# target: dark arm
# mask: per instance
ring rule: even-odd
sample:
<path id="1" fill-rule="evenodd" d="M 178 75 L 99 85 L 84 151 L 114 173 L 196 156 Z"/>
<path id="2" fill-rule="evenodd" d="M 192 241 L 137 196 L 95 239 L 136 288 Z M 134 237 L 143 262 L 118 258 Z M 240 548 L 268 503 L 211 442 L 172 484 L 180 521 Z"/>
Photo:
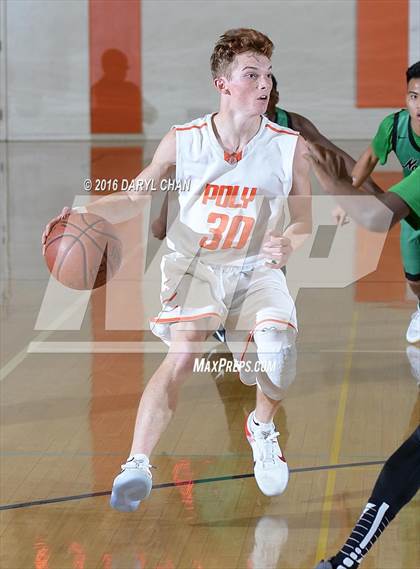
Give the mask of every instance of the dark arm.
<path id="1" fill-rule="evenodd" d="M 384 192 L 373 195 L 362 189 L 357 189 L 352 186 L 347 173 L 343 158 L 335 153 L 320 146 L 309 144 L 307 158 L 311 162 L 316 176 L 325 192 L 335 197 L 338 202 L 355 221 L 369 230 L 377 232 L 384 232 L 401 220 L 410 215 L 410 209 L 400 196 L 391 192 Z M 365 205 L 368 198 L 370 203 Z"/>
<path id="2" fill-rule="evenodd" d="M 343 150 L 334 144 L 320 132 L 312 122 L 306 118 L 296 113 L 290 113 L 292 120 L 293 128 L 299 131 L 308 142 L 318 145 L 333 151 L 337 154 L 342 157 L 349 177 L 351 177 L 356 161 L 348 154 Z M 371 194 L 382 194 L 383 190 L 369 177 L 364 182 L 361 188 Z"/>

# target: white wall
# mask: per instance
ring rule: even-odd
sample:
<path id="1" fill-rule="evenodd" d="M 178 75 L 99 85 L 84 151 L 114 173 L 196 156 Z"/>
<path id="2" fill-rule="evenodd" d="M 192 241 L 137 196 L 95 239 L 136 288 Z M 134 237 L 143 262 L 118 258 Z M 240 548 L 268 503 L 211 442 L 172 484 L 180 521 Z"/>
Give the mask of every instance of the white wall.
<path id="1" fill-rule="evenodd" d="M 214 44 L 220 34 L 231 27 L 253 27 L 267 34 L 274 41 L 273 69 L 278 80 L 282 106 L 300 113 L 312 119 L 322 131 L 334 138 L 368 138 L 373 135 L 381 118 L 394 109 L 355 109 L 355 52 L 356 0 L 238 1 L 205 2 L 185 0 L 181 1 L 161 0 L 157 2 L 145 0 L 143 4 L 143 91 L 145 99 L 158 110 L 158 116 L 152 124 L 146 126 L 148 136 L 160 136 L 172 123 L 185 121 L 217 107 L 217 96 L 211 86 L 209 59 Z"/>
<path id="2" fill-rule="evenodd" d="M 8 138 L 12 140 L 40 138 L 51 139 L 62 139 L 87 138 L 89 134 L 89 99 L 88 4 L 86 0 L 7 0 L 7 72 L 8 76 L 7 97 L 9 118 L 8 125 Z"/>
<path id="3" fill-rule="evenodd" d="M 0 109 L 1 113 L 0 122 L 0 141 L 5 140 L 6 138 L 6 62 L 6 23 L 5 19 L 6 15 L 5 11 L 6 7 L 4 0 L 0 0 L 0 40 L 1 44 L 0 55 Z"/>
<path id="4" fill-rule="evenodd" d="M 10 257 L 10 271 L 13 280 L 48 280 L 49 276 L 43 262 L 40 245 L 40 237 L 47 221 L 58 214 L 65 205 L 71 206 L 75 197 L 83 194 L 82 181 L 90 176 L 90 144 L 86 142 L 81 143 L 73 141 L 56 143 L 52 142 L 40 142 L 35 144 L 31 142 L 9 143 L 7 147 L 7 184 L 5 188 L 9 219 L 14 221 L 9 227 L 7 240 Z"/>
<path id="5" fill-rule="evenodd" d="M 145 136 L 158 139 L 173 123 L 181 123 L 217 108 L 217 97 L 210 80 L 209 59 L 214 43 L 222 32 L 231 27 L 254 27 L 268 34 L 276 45 L 273 60 L 275 73 L 278 78 L 282 105 L 313 120 L 324 133 L 333 138 L 366 139 L 373 135 L 381 118 L 395 109 L 355 109 L 355 64 L 356 0 L 287 0 L 265 1 L 227 0 L 210 2 L 199 0 L 142 0 L 142 66 Z M 9 138 L 13 140 L 36 138 L 89 138 L 89 91 L 88 0 L 7 0 Z"/>
<path id="6" fill-rule="evenodd" d="M 413 64 L 420 59 L 420 0 L 409 0 L 409 65 Z"/>

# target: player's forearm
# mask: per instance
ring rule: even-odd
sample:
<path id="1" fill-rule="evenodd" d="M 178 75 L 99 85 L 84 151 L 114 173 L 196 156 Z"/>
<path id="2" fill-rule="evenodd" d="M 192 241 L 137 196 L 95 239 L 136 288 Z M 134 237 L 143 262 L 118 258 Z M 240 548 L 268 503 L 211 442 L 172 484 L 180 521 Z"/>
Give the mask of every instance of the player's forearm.
<path id="1" fill-rule="evenodd" d="M 371 179 L 370 174 L 374 168 L 374 164 L 373 166 L 363 179 L 362 182 L 358 181 L 354 176 L 354 172 L 357 164 L 355 160 L 343 150 L 339 149 L 341 151 L 338 153 L 342 156 L 345 163 L 346 169 L 353 179 L 353 185 L 356 187 L 360 187 L 368 193 L 373 195 L 378 194 L 382 194 L 383 190 Z"/>
<path id="2" fill-rule="evenodd" d="M 323 183 L 324 190 L 335 197 L 337 201 L 350 217 L 360 225 L 371 231 L 378 232 L 386 232 L 397 221 L 391 209 L 382 200 L 380 196 L 372 195 L 362 189 L 355 188 L 347 180 L 331 180 Z M 382 196 L 386 196 L 383 192 Z"/>
<path id="3" fill-rule="evenodd" d="M 360 187 L 368 193 L 374 195 L 380 195 L 384 193 L 383 189 L 374 182 L 371 177 L 368 177 L 362 184 Z"/>
<path id="4" fill-rule="evenodd" d="M 353 179 L 353 185 L 356 187 L 361 187 L 373 171 L 378 161 L 378 159 L 374 154 L 370 146 L 362 155 L 353 168 L 351 175 Z"/>

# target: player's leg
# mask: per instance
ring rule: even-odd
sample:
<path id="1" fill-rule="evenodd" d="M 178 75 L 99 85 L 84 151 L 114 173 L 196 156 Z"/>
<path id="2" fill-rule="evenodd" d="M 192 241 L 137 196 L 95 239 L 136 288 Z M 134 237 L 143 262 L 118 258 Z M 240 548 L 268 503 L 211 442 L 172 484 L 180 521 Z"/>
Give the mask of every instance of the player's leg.
<path id="1" fill-rule="evenodd" d="M 207 330 L 210 326 L 211 320 L 207 318 L 202 320 L 175 324 L 171 325 L 171 344 L 167 355 L 162 363 L 150 379 L 143 393 L 139 406 L 135 426 L 131 454 L 141 453 L 150 456 L 160 437 L 167 427 L 177 406 L 179 389 L 192 371 L 195 358 L 202 353 L 197 350 L 197 343 L 204 342 L 208 334 Z"/>
<path id="2" fill-rule="evenodd" d="M 413 433 L 386 462 L 381 471 L 368 502 L 350 536 L 340 551 L 328 561 L 322 561 L 318 564 L 317 569 L 344 569 L 348 568 L 357 569 L 367 553 L 398 512 L 414 497 L 420 486 L 420 426 Z"/>
<path id="3" fill-rule="evenodd" d="M 279 495 L 287 488 L 289 473 L 287 463 L 278 441 L 279 434 L 274 423 L 274 418 L 288 387 L 296 376 L 296 359 L 295 340 L 296 332 L 291 328 L 276 322 L 267 322 L 267 326 L 261 328 L 254 333 L 254 340 L 257 350 L 258 362 L 262 367 L 257 373 L 257 382 L 256 405 L 255 411 L 249 415 L 246 426 L 247 438 L 253 450 L 254 460 L 254 468 L 257 484 L 265 495 Z"/>
<path id="4" fill-rule="evenodd" d="M 296 341 L 297 333 L 296 329 L 275 319 L 266 321 L 263 325 L 258 326 L 254 334 L 254 342 L 256 346 L 258 359 L 261 368 L 257 375 L 257 380 L 262 390 L 266 395 L 275 400 L 281 400 L 296 377 L 297 354 L 296 347 Z"/>
<path id="5" fill-rule="evenodd" d="M 203 342 L 209 333 L 210 328 L 212 332 L 216 324 L 212 319 L 207 318 L 196 321 L 179 323 L 171 325 L 171 343 L 169 351 L 164 360 L 150 379 L 141 398 L 136 419 L 132 447 L 128 460 L 122 467 L 122 472 L 115 478 L 111 499 L 111 506 L 121 511 L 133 511 L 138 508 L 139 503 L 149 495 L 152 485 L 149 457 L 169 423 L 176 409 L 180 387 L 188 377 L 193 368 L 195 358 L 200 352 L 197 348 L 197 343 Z"/>
<path id="6" fill-rule="evenodd" d="M 407 342 L 413 343 L 420 342 L 420 231 L 416 231 L 406 222 L 402 220 L 401 224 L 400 241 L 402 258 L 406 277 L 408 283 L 417 300 L 417 305 L 416 310 L 412 315 L 410 323 L 406 335 Z"/>
<path id="7" fill-rule="evenodd" d="M 260 425 L 268 424 L 272 424 L 275 416 L 281 404 L 281 400 L 275 400 L 264 394 L 263 390 L 257 384 L 256 397 L 256 405 L 254 415 L 255 422 Z"/>
<path id="8" fill-rule="evenodd" d="M 246 436 L 253 450 L 254 464 L 254 471 L 257 483 L 263 493 L 267 495 L 279 495 L 285 490 L 288 480 L 288 467 L 277 440 L 279 435 L 274 424 L 274 416 L 288 387 L 296 376 L 296 352 L 295 348 L 296 326 L 294 304 L 288 292 L 284 276 L 280 271 L 261 270 L 255 269 L 249 282 L 244 282 L 246 289 L 245 297 L 240 307 L 240 313 L 235 315 L 235 330 L 233 330 L 233 319 L 231 314 L 226 323 L 227 329 L 227 344 L 231 347 L 236 361 L 249 367 L 240 369 L 240 377 L 243 382 L 249 385 L 257 384 L 256 409 L 249 416 L 246 423 Z M 237 341 L 242 330 L 245 331 L 243 345 Z M 251 329 L 251 334 L 245 333 Z"/>

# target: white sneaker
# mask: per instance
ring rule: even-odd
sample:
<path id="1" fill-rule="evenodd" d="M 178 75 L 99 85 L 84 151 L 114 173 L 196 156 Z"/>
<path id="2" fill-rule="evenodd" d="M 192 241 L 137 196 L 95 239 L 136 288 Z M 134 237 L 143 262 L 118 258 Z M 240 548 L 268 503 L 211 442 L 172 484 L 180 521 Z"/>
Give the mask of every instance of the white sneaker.
<path id="1" fill-rule="evenodd" d="M 406 350 L 406 354 L 410 364 L 411 370 L 412 375 L 416 381 L 418 387 L 420 387 L 420 348 L 413 346 L 407 346 Z"/>
<path id="2" fill-rule="evenodd" d="M 420 342 L 420 306 L 418 306 L 416 311 L 412 314 L 410 324 L 407 330 L 406 337 L 407 342 L 411 343 L 415 343 Z"/>
<path id="3" fill-rule="evenodd" d="M 289 472 L 286 460 L 277 441 L 279 434 L 275 429 L 275 425 L 273 423 L 269 430 L 265 430 L 254 423 L 254 411 L 248 417 L 245 426 L 245 433 L 248 441 L 252 448 L 254 461 L 254 471 L 256 482 L 263 494 L 267 496 L 274 496 L 282 494 L 288 485 Z"/>
<path id="4" fill-rule="evenodd" d="M 150 470 L 151 466 L 148 457 L 143 454 L 135 454 L 121 467 L 122 471 L 115 479 L 113 485 L 110 501 L 110 505 L 115 509 L 122 512 L 131 512 L 137 509 L 141 501 L 148 497 L 152 488 L 152 475 Z"/>

